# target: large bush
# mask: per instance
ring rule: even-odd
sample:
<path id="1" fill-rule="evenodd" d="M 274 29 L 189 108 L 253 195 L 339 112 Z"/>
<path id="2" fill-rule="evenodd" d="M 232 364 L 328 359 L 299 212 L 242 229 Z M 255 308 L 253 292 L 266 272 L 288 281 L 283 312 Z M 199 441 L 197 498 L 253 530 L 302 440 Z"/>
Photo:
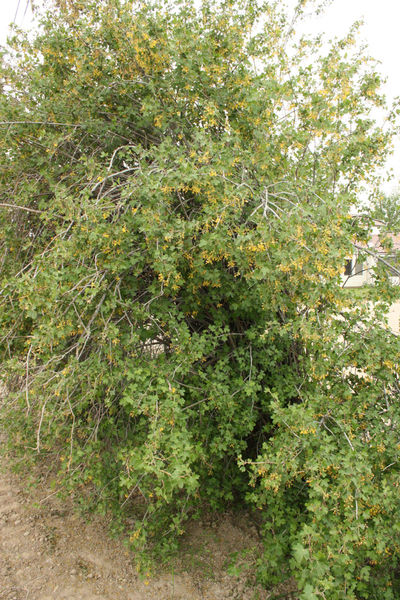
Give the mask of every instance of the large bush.
<path id="1" fill-rule="evenodd" d="M 261 520 L 266 552 L 259 560 L 259 577 L 268 585 L 294 574 L 304 599 L 398 598 L 399 467 L 398 398 L 399 344 L 362 305 L 343 293 L 341 276 L 345 259 L 369 237 L 369 221 L 350 217 L 360 189 L 374 180 L 374 169 L 384 162 L 392 133 L 379 129 L 369 115 L 385 103 L 379 92 L 380 79 L 354 43 L 354 31 L 323 53 L 319 41 L 297 40 L 290 22 L 273 2 L 167 3 L 106 0 L 99 2 L 58 0 L 42 17 L 32 39 L 18 31 L 3 57 L 0 114 L 3 157 L 0 178 L 2 264 L 0 313 L 3 372 L 12 392 L 1 412 L 14 444 L 28 454 L 51 458 L 65 486 L 72 486 L 102 508 L 135 518 L 130 540 L 138 548 L 170 548 L 186 519 L 204 509 L 221 511 L 238 504 L 253 509 Z M 377 273 L 377 312 L 393 292 L 384 290 L 385 273 Z"/>

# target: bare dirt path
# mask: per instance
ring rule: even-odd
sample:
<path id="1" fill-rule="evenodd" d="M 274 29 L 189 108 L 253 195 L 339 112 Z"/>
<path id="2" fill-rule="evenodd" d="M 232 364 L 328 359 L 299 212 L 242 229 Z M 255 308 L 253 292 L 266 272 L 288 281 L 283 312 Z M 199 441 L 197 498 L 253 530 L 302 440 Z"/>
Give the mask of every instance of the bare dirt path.
<path id="1" fill-rule="evenodd" d="M 26 477 L 15 476 L 7 467 L 0 470 L 0 600 L 264 600 L 271 596 L 249 581 L 245 571 L 235 578 L 227 574 L 226 567 L 230 554 L 249 545 L 250 530 L 233 523 L 232 519 L 226 519 L 207 528 L 196 523 L 191 529 L 182 556 L 169 571 L 156 574 L 144 582 L 138 578 L 131 556 L 120 541 L 111 539 L 105 521 L 97 517 L 87 522 L 74 509 L 71 502 L 62 502 L 50 491 L 41 487 L 25 490 Z"/>
<path id="2" fill-rule="evenodd" d="M 2 473 L 0 479 L 0 600 L 41 600 L 60 599 L 77 600 L 112 599 L 123 598 L 135 600 L 146 597 L 140 589 L 141 585 L 132 572 L 132 568 L 119 549 L 108 538 L 102 541 L 101 548 L 98 542 L 100 532 L 94 524 L 81 523 L 68 507 L 60 505 L 53 500 L 52 505 L 44 503 L 44 507 L 30 505 L 32 499 L 26 496 L 18 486 L 16 478 L 6 473 Z M 123 588 L 124 594 L 120 594 Z"/>

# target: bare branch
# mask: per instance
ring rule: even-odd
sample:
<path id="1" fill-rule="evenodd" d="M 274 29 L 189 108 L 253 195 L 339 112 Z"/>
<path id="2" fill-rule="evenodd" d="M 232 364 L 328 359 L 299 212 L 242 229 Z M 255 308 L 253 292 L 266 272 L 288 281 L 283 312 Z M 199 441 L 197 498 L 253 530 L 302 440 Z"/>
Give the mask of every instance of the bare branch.
<path id="1" fill-rule="evenodd" d="M 366 253 L 372 256 L 377 260 L 381 262 L 387 266 L 388 268 L 396 273 L 396 275 L 400 277 L 400 270 L 390 263 L 377 253 L 365 247 L 359 245 L 353 242 L 353 246 L 357 249 Z"/>
<path id="2" fill-rule="evenodd" d="M 21 206 L 17 205 L 10 204 L 6 203 L 0 203 L 0 207 L 10 208 L 14 209 L 25 210 L 25 211 L 39 214 L 42 214 L 44 211 L 39 210 Z"/>

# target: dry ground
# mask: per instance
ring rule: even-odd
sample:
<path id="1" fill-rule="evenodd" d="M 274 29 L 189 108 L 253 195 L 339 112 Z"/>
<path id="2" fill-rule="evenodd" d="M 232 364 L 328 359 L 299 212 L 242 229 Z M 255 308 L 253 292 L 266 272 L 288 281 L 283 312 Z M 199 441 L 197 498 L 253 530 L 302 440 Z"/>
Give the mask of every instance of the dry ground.
<path id="1" fill-rule="evenodd" d="M 245 566 L 238 577 L 229 576 L 226 569 L 233 552 L 257 545 L 257 538 L 255 528 L 237 517 L 227 517 L 208 525 L 194 523 L 184 539 L 182 552 L 167 571 L 154 574 L 148 581 L 140 580 L 136 572 L 133 559 L 120 540 L 110 539 L 106 520 L 96 516 L 88 522 L 74 509 L 72 502 L 59 500 L 45 484 L 29 487 L 29 476 L 14 475 L 3 457 L 0 473 L 0 600 L 266 600 L 272 596 L 249 579 Z"/>

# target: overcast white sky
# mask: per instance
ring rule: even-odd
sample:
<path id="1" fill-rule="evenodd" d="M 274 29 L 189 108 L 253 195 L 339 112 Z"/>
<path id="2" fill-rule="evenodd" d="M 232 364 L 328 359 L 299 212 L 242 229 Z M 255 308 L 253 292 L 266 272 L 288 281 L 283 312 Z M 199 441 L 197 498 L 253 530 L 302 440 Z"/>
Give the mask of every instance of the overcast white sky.
<path id="1" fill-rule="evenodd" d="M 302 30 L 312 33 L 324 32 L 331 37 L 344 35 L 355 20 L 363 19 L 365 24 L 362 30 L 362 38 L 368 43 L 370 54 L 381 62 L 381 73 L 387 77 L 386 92 L 389 100 L 400 95 L 400 0 L 333 0 L 332 4 L 323 15 L 311 18 L 302 26 Z M 15 20 L 19 26 L 28 26 L 31 17 L 30 0 L 0 0 L 0 44 L 5 42 L 8 24 Z M 388 164 L 394 171 L 394 179 L 392 184 L 387 187 L 388 192 L 400 182 L 400 137 L 396 142 L 397 147 L 394 156 Z M 285 0 L 289 6 L 293 6 L 297 0 Z"/>
<path id="2" fill-rule="evenodd" d="M 331 37 L 345 35 L 354 22 L 360 20 L 365 21 L 360 33 L 360 39 L 368 44 L 368 54 L 381 62 L 379 70 L 387 80 L 384 89 L 389 101 L 400 95 L 400 0 L 334 0 L 321 16 L 315 16 L 307 20 L 302 27 L 304 31 L 317 34 L 322 32 Z M 397 137 L 393 156 L 389 159 L 387 167 L 393 170 L 393 177 L 390 182 L 384 186 L 385 191 L 389 193 L 399 187 L 400 179 L 400 136 Z M 296 0 L 286 0 L 289 6 L 294 4 Z"/>

